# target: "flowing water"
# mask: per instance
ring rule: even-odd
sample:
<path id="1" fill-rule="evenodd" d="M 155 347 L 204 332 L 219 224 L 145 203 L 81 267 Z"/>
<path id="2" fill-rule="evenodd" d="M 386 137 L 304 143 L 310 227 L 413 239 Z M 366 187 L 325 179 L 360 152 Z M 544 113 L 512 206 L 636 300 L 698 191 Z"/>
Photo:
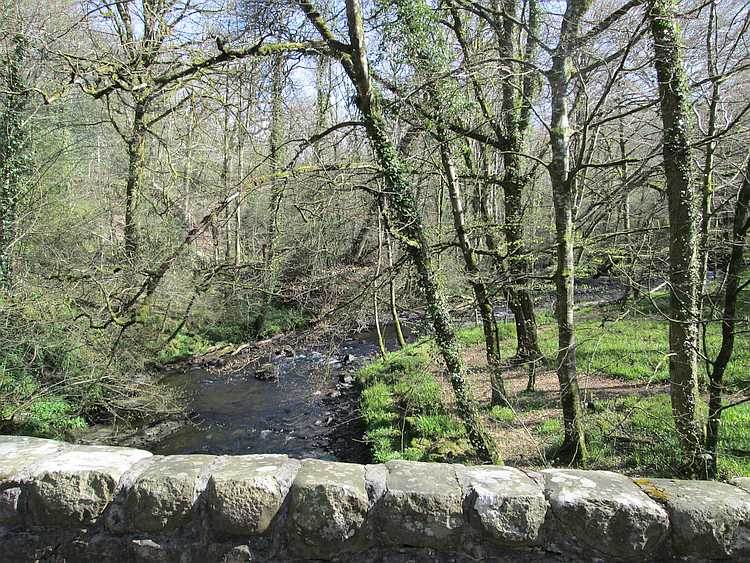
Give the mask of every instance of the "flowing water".
<path id="1" fill-rule="evenodd" d="M 368 463 L 368 450 L 362 442 L 363 429 L 358 417 L 358 395 L 353 383 L 353 376 L 358 368 L 378 355 L 377 336 L 373 329 L 348 339 L 335 349 L 313 348 L 302 351 L 291 357 L 281 354 L 271 359 L 279 374 L 278 381 L 259 381 L 252 367 L 230 374 L 196 368 L 170 374 L 161 380 L 187 397 L 187 409 L 192 415 L 192 423 L 173 423 L 163 432 L 158 428 L 151 436 L 149 428 L 142 429 L 134 439 L 121 444 L 147 448 L 157 454 L 209 453 L 213 454 L 285 453 L 291 456 Z M 589 287 L 579 284 L 577 300 L 613 293 L 613 289 L 598 282 Z M 117 443 L 108 427 L 81 437 L 83 443 Z M 390 351 L 398 348 L 392 326 L 386 326 L 386 346 Z M 497 307 L 495 316 L 504 323 L 512 321 L 507 307 Z M 538 306 L 545 307 L 544 300 L 540 299 Z M 473 323 L 464 319 L 464 325 Z"/>
<path id="2" fill-rule="evenodd" d="M 354 449 L 349 442 L 361 439 L 361 432 L 358 436 L 356 394 L 353 389 L 352 377 L 357 368 L 377 354 L 377 335 L 369 330 L 345 341 L 334 351 L 319 349 L 305 350 L 292 357 L 278 355 L 272 361 L 278 370 L 278 381 L 259 381 L 252 367 L 230 374 L 215 373 L 204 369 L 193 369 L 168 375 L 162 382 L 176 387 L 189 398 L 188 408 L 193 414 L 194 423 L 185 425 L 161 440 L 149 449 L 159 454 L 209 453 L 216 454 L 284 453 L 294 457 L 353 461 L 363 458 L 364 445 Z M 388 338 L 387 345 L 390 350 L 397 347 L 396 338 Z"/>

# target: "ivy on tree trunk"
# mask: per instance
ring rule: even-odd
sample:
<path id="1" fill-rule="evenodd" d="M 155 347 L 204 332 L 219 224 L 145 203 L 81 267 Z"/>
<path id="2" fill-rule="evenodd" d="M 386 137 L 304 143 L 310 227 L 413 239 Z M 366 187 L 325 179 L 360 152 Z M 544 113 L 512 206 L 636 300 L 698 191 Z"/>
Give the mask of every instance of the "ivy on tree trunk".
<path id="1" fill-rule="evenodd" d="M 675 18 L 676 2 L 672 0 L 655 0 L 648 13 L 655 54 L 654 60 L 659 86 L 660 110 L 663 126 L 663 155 L 670 226 L 669 257 L 670 312 L 669 327 L 669 366 L 672 408 L 677 430 L 681 439 L 687 469 L 691 472 L 697 469 L 702 441 L 702 433 L 697 416 L 698 392 L 698 365 L 697 361 L 699 300 L 699 230 L 700 224 L 699 195 L 693 177 L 689 136 L 689 108 L 687 76 L 684 67 L 679 34 Z"/>

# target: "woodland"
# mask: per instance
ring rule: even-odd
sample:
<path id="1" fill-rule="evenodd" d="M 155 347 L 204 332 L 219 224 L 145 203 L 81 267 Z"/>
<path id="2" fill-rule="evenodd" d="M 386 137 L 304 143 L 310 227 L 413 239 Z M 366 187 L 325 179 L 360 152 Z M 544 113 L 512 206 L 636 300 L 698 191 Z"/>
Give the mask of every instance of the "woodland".
<path id="1" fill-rule="evenodd" d="M 331 344 L 374 326 L 381 350 L 356 372 L 361 440 L 374 460 L 403 459 L 540 466 L 573 465 L 643 474 L 725 479 L 750 473 L 750 276 L 747 253 L 750 213 L 750 2 L 738 0 L 0 0 L 0 432 L 73 439 L 97 424 L 137 426 L 190 410 L 179 390 L 159 382 L 164 367 L 189 364 L 195 357 L 243 356 L 257 343 L 295 335 Z M 398 342 L 395 351 L 384 344 L 389 334 Z"/>

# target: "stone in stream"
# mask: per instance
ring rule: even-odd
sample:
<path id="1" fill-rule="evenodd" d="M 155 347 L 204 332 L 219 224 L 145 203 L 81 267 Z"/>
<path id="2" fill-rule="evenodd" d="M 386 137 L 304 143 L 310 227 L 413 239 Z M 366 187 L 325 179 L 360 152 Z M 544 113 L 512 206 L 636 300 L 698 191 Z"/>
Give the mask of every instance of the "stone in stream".
<path id="1" fill-rule="evenodd" d="M 128 448 L 101 446 L 74 446 L 34 464 L 24 470 L 24 479 L 31 522 L 36 525 L 69 526 L 73 523 L 87 525 L 95 523 L 110 501 L 121 477 L 138 463 L 153 456 L 150 452 Z"/>
<path id="2" fill-rule="evenodd" d="M 314 460 L 306 460 L 294 481 L 290 493 L 290 508 L 287 523 L 287 534 L 291 547 L 295 553 L 306 558 L 327 558 L 361 546 L 357 539 L 368 512 L 369 500 L 365 484 L 365 467 L 360 465 Z"/>
<path id="3" fill-rule="evenodd" d="M 131 480 L 126 479 L 118 496 L 118 501 L 110 508 L 107 520 L 108 527 L 113 531 L 119 533 L 126 531 L 159 532 L 173 530 L 188 522 L 201 485 L 201 477 L 205 485 L 205 475 L 211 463 L 217 457 L 206 455 L 175 455 L 166 457 L 156 456 L 149 461 L 147 467 Z"/>
<path id="4" fill-rule="evenodd" d="M 545 481 L 545 492 L 550 508 L 549 513 L 554 541 L 561 545 L 584 546 L 605 560 L 614 559 L 644 560 L 652 556 L 663 544 L 669 529 L 669 517 L 664 509 L 640 490 L 631 480 L 622 475 L 606 471 L 592 471 L 557 469 L 542 470 Z"/>
<path id="5" fill-rule="evenodd" d="M 285 455 L 246 455 L 222 457 L 220 461 L 212 470 L 206 491 L 210 522 L 215 532 L 224 535 L 245 535 L 256 536 L 266 534 L 281 506 L 300 465 L 299 461 L 290 459 Z"/>
<path id="6" fill-rule="evenodd" d="M 501 545 L 522 545 L 533 544 L 537 539 L 546 515 L 547 505 L 543 489 L 520 470 L 508 467 L 486 466 L 476 466 L 467 468 L 460 476 L 467 494 L 471 508 L 482 529 Z"/>
<path id="7" fill-rule="evenodd" d="M 637 479 L 636 483 L 650 496 L 666 507 L 671 517 L 673 528 L 673 547 L 678 554 L 707 559 L 731 559 L 737 561 L 750 561 L 750 494 L 737 487 L 723 483 L 708 481 L 686 481 L 667 479 Z"/>
<path id="8" fill-rule="evenodd" d="M 279 370 L 277 366 L 271 363 L 266 363 L 256 368 L 254 374 L 255 378 L 261 381 L 274 381 L 278 380 L 279 376 Z"/>

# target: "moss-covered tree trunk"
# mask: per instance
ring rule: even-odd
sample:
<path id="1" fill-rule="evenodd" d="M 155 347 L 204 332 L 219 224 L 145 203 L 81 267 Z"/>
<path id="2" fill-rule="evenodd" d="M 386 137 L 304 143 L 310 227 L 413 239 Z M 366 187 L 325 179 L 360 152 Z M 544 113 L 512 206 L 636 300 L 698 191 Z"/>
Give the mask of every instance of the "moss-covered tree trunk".
<path id="1" fill-rule="evenodd" d="M 648 14 L 655 52 L 654 64 L 659 84 L 660 109 L 663 125 L 663 154 L 670 223 L 669 264 L 670 304 L 669 335 L 669 367 L 673 416 L 681 439 L 687 468 L 691 471 L 696 470 L 702 442 L 701 429 L 697 417 L 698 385 L 697 341 L 698 337 L 699 269 L 699 232 L 700 222 L 699 197 L 693 177 L 689 144 L 690 105 L 687 78 L 684 67 L 680 39 L 675 16 L 676 4 L 675 0 L 656 0 L 651 6 Z"/>
<path id="2" fill-rule="evenodd" d="M 263 292 L 259 311 L 254 322 L 253 330 L 256 335 L 260 334 L 264 328 L 277 283 L 279 268 L 277 256 L 277 248 L 281 226 L 280 222 L 281 216 L 280 210 L 283 198 L 284 186 L 284 181 L 272 176 L 281 170 L 283 155 L 282 147 L 284 131 L 283 124 L 283 96 L 285 59 L 281 55 L 274 57 L 272 71 L 272 83 L 271 116 L 269 138 L 269 162 L 272 175 L 271 184 L 271 192 L 268 207 L 268 222 L 263 262 L 264 266 L 263 277 Z"/>
<path id="3" fill-rule="evenodd" d="M 553 56 L 552 68 L 547 74 L 551 91 L 551 118 L 550 137 L 552 153 L 552 161 L 548 168 L 552 186 L 555 217 L 557 260 L 555 276 L 556 294 L 556 312 L 558 331 L 558 346 L 557 371 L 564 422 L 564 439 L 560 454 L 562 458 L 584 460 L 587 456 L 583 425 L 583 416 L 576 370 L 576 345 L 574 311 L 574 225 L 573 210 L 574 186 L 570 171 L 570 132 L 567 97 L 570 80 L 570 51 L 571 45 L 579 30 L 582 19 L 590 4 L 590 0 L 568 0 L 561 27 L 560 40 Z"/>
<path id="4" fill-rule="evenodd" d="M 416 205 L 408 179 L 395 146 L 388 137 L 383 115 L 371 82 L 365 46 L 365 35 L 360 2 L 356 0 L 346 0 L 347 26 L 350 46 L 344 47 L 334 36 L 309 0 L 298 0 L 303 11 L 332 49 L 339 53 L 342 64 L 356 91 L 356 102 L 377 160 L 381 167 L 387 187 L 384 196 L 388 211 L 391 228 L 395 232 L 416 269 L 420 291 L 435 334 L 436 344 L 445 364 L 447 373 L 455 395 L 458 413 L 465 426 L 468 437 L 478 456 L 483 460 L 498 463 L 500 458 L 496 445 L 484 427 L 476 402 L 466 378 L 458 341 L 452 319 L 433 264 L 423 222 Z"/>
<path id="5" fill-rule="evenodd" d="M 133 113 L 133 121 L 130 135 L 127 140 L 128 168 L 126 184 L 125 203 L 124 247 L 127 260 L 133 260 L 138 256 L 139 238 L 137 218 L 137 209 L 143 183 L 145 168 L 146 137 L 147 133 L 146 120 L 147 102 L 145 98 L 138 98 L 135 103 Z"/>
<path id="6" fill-rule="evenodd" d="M 30 161 L 28 132 L 24 124 L 26 110 L 28 103 L 28 96 L 22 72 L 22 66 L 26 56 L 26 39 L 19 35 L 14 38 L 15 47 L 4 62 L 3 77 L 6 90 L 0 120 L 0 287 L 9 290 L 12 284 L 13 252 L 17 234 L 18 204 L 24 188 L 24 183 L 30 171 Z"/>
<path id="7" fill-rule="evenodd" d="M 524 173 L 521 154 L 529 126 L 529 116 L 532 98 L 536 89 L 537 78 L 536 73 L 527 69 L 520 73 L 517 62 L 519 58 L 516 43 L 518 0 L 502 0 L 502 30 L 499 36 L 499 51 L 510 74 L 502 82 L 503 151 L 504 172 L 502 181 L 505 222 L 503 229 L 507 246 L 509 283 L 506 293 L 509 307 L 514 315 L 517 338 L 517 355 L 520 359 L 535 361 L 542 355 L 539 347 L 536 320 L 533 301 L 527 288 L 528 278 L 531 273 L 531 260 L 525 244 L 523 224 L 524 210 L 523 193 L 528 180 Z M 537 0 L 530 0 L 528 7 L 528 35 L 523 59 L 532 62 L 536 56 L 537 48 L 536 37 L 539 25 Z"/>

